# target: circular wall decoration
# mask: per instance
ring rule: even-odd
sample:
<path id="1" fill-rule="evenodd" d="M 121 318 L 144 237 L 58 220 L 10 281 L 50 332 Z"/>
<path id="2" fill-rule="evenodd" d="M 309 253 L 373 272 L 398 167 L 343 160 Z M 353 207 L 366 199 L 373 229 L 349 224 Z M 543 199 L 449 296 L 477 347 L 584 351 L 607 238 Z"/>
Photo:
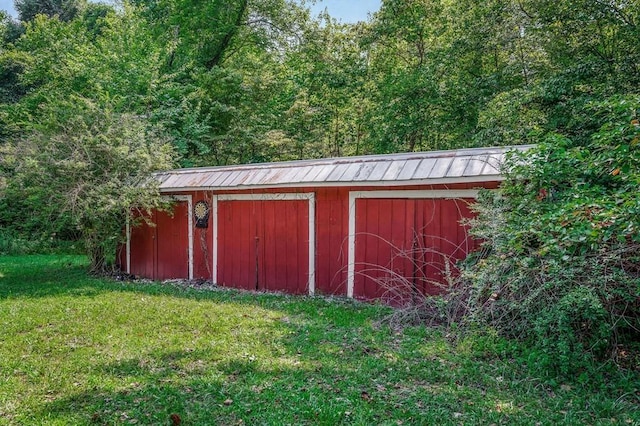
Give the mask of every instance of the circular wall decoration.
<path id="1" fill-rule="evenodd" d="M 208 203 L 203 200 L 197 202 L 194 206 L 194 214 L 196 221 L 196 227 L 201 228 L 208 228 L 208 220 L 210 211 Z"/>

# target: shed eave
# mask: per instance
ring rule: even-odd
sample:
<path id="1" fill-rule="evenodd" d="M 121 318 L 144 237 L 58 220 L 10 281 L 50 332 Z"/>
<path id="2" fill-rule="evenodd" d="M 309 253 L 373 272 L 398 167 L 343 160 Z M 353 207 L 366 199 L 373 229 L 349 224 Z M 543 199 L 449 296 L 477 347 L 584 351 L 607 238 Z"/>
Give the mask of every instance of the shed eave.
<path id="1" fill-rule="evenodd" d="M 442 178 L 434 179 L 404 180 L 378 181 L 356 181 L 334 182 L 306 182 L 284 183 L 256 185 L 218 186 L 193 186 L 160 188 L 160 193 L 188 192 L 199 191 L 226 191 L 264 189 L 301 188 L 330 187 L 388 187 L 428 185 L 462 184 L 473 183 L 485 183 L 500 182 L 504 180 L 504 176 L 495 174 L 497 175 L 470 176 Z"/>

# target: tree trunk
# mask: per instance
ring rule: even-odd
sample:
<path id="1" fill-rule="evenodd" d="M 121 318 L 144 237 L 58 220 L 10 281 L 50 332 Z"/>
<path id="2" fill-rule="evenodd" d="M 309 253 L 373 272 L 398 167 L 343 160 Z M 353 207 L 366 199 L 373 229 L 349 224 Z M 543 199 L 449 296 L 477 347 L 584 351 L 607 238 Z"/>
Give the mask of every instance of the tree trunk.
<path id="1" fill-rule="evenodd" d="M 107 270 L 107 265 L 106 254 L 103 245 L 101 244 L 98 236 L 92 233 L 85 233 L 84 239 L 85 241 L 85 248 L 90 262 L 89 271 L 91 274 L 100 275 L 104 274 Z"/>
<path id="2" fill-rule="evenodd" d="M 206 62 L 205 66 L 210 70 L 220 63 L 226 50 L 231 42 L 239 27 L 242 25 L 246 11 L 248 7 L 248 0 L 241 0 L 237 13 L 236 18 L 229 29 L 225 34 L 216 50 Z"/>

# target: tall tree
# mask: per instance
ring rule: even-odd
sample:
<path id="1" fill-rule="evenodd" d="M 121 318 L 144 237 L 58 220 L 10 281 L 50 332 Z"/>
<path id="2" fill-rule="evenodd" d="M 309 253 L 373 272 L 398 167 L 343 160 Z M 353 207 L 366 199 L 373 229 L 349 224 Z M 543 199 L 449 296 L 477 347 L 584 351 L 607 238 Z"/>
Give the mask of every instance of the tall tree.
<path id="1" fill-rule="evenodd" d="M 64 21 L 71 21 L 83 10 L 86 5 L 86 0 L 15 0 L 15 7 L 19 15 L 20 21 L 27 22 L 33 20 L 39 14 L 45 15 L 51 18 L 55 16 Z"/>

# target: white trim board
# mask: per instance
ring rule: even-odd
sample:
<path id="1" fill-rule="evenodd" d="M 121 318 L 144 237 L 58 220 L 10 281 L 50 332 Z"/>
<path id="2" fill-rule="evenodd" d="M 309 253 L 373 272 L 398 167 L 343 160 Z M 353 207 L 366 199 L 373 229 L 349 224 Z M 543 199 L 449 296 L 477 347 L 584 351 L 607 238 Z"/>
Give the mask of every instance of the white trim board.
<path id="1" fill-rule="evenodd" d="M 212 279 L 215 284 L 218 280 L 218 214 L 219 210 L 218 203 L 221 201 L 285 201 L 308 200 L 308 257 L 308 283 L 307 281 L 309 295 L 315 295 L 315 192 L 309 192 L 307 193 L 271 193 L 249 194 L 230 194 L 212 195 L 213 215 L 213 258 Z"/>
<path id="2" fill-rule="evenodd" d="M 217 284 L 218 278 L 217 266 L 218 252 L 218 198 L 219 196 L 212 193 L 211 195 L 212 209 L 212 230 L 213 234 L 212 243 L 213 244 L 212 251 L 212 282 Z"/>
<path id="3" fill-rule="evenodd" d="M 356 199 L 446 199 L 477 198 L 479 190 L 467 189 L 463 190 L 391 190 L 369 191 L 350 191 L 349 196 L 348 219 L 348 259 L 347 282 L 347 297 L 353 298 L 355 278 L 355 247 L 356 237 L 355 233 L 356 225 Z"/>
<path id="4" fill-rule="evenodd" d="M 130 210 L 126 217 L 126 253 L 125 251 L 126 257 L 126 273 L 131 275 L 131 233 L 130 214 L 131 214 Z"/>
<path id="5" fill-rule="evenodd" d="M 246 194 L 221 194 L 216 196 L 219 201 L 280 201 L 303 200 L 308 200 L 315 199 L 315 193 L 311 192 L 309 193 L 268 193 Z"/>

